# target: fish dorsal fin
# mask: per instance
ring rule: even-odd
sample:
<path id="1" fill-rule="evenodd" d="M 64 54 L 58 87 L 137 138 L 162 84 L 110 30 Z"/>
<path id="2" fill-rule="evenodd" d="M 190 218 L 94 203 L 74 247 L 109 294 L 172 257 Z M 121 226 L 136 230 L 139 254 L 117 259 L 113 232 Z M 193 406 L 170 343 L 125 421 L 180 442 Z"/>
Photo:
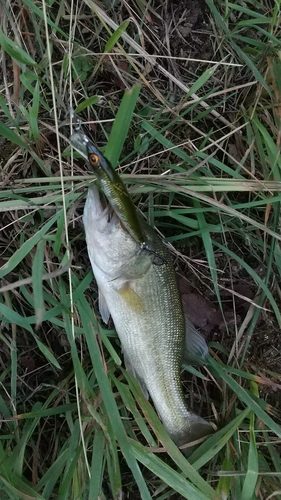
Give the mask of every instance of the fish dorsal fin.
<path id="1" fill-rule="evenodd" d="M 134 310 L 136 312 L 144 312 L 145 308 L 143 303 L 140 297 L 131 287 L 129 282 L 126 282 L 122 287 L 117 290 L 117 292 L 122 298 L 130 309 Z"/>
<path id="2" fill-rule="evenodd" d="M 98 295 L 99 301 L 99 310 L 103 321 L 107 324 L 109 320 L 110 316 L 110 312 L 105 298 L 100 289 L 99 291 L 99 297 Z"/>
<path id="3" fill-rule="evenodd" d="M 201 334 L 194 326 L 187 316 L 185 314 L 185 340 L 183 352 L 183 364 L 192 365 L 201 365 L 205 364 L 208 353 L 208 347 L 204 338 Z"/>

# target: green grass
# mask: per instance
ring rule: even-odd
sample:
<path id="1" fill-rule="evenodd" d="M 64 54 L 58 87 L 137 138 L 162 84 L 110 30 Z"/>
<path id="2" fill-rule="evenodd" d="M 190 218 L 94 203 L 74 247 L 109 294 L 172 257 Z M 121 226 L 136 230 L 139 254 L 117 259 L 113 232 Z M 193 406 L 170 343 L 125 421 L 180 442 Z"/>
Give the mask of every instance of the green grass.
<path id="1" fill-rule="evenodd" d="M 111 2 L 63 3 L 23 0 L 20 9 L 16 3 L 2 5 L 0 32 L 2 66 L 0 82 L 1 134 L 0 201 L 1 220 L 0 245 L 0 420 L 0 499 L 98 500 L 127 498 L 264 500 L 281 497 L 280 422 L 281 274 L 280 191 L 281 187 L 280 128 L 281 111 L 280 2 L 246 0 L 233 3 L 206 0 L 205 19 L 193 36 L 208 41 L 201 56 L 188 37 L 190 54 L 173 56 L 173 41 L 182 25 L 176 24 L 177 4 L 172 2 L 174 14 L 159 2 L 134 0 L 111 8 Z M 85 123 L 91 122 L 93 138 L 124 179 L 137 207 L 168 243 L 179 272 L 219 308 L 226 319 L 226 327 L 211 339 L 208 367 L 184 373 L 187 398 L 196 411 L 217 424 L 218 432 L 197 448 L 187 461 L 166 433 L 153 408 L 131 375 L 122 368 L 122 353 L 114 328 L 107 329 L 99 319 L 96 289 L 85 246 L 81 215 L 87 187 L 93 180 L 85 164 L 69 147 L 70 108 L 74 108 Z M 225 313 L 236 294 L 233 284 L 243 277 L 255 293 L 249 310 L 242 318 L 234 311 L 234 322 L 229 322 Z M 173 33 L 168 46 L 163 28 Z"/>

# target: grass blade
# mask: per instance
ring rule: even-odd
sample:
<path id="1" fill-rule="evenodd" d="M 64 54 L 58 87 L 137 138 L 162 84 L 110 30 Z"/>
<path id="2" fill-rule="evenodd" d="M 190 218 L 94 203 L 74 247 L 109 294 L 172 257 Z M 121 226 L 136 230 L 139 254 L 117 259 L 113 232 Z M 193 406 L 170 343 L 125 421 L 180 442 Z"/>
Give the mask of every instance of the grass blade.
<path id="1" fill-rule="evenodd" d="M 259 466 L 258 465 L 258 457 L 256 441 L 255 434 L 255 415 L 252 413 L 250 417 L 250 442 L 248 460 L 248 466 L 247 471 L 244 482 L 241 496 L 241 500 L 253 500 L 255 490 L 258 479 Z"/>
<path id="2" fill-rule="evenodd" d="M 99 500 L 100 496 L 102 492 L 102 484 L 104 472 L 104 454 L 105 442 L 103 432 L 97 431 L 94 438 L 93 445 L 92 457 L 91 470 L 91 476 L 89 488 L 89 499 L 94 500 Z"/>
<path id="3" fill-rule="evenodd" d="M 123 21 L 117 29 L 112 35 L 107 42 L 105 46 L 104 51 L 106 53 L 112 51 L 112 50 L 120 38 L 126 30 L 130 23 L 130 21 Z"/>
<path id="4" fill-rule="evenodd" d="M 28 148 L 27 144 L 12 130 L 6 125 L 2 122 L 0 122 L 0 135 L 4 137 L 24 150 L 27 150 Z"/>
<path id="5" fill-rule="evenodd" d="M 216 362 L 214 359 L 210 358 L 210 366 L 215 370 L 219 377 L 221 377 L 237 395 L 243 402 L 244 404 L 254 412 L 256 416 L 260 418 L 265 424 L 271 430 L 279 437 L 281 437 L 281 427 L 275 422 L 273 420 L 251 396 L 251 395 L 244 390 L 234 379 L 227 374 L 223 366 Z"/>
<path id="6" fill-rule="evenodd" d="M 0 278 L 4 277 L 10 272 L 25 258 L 27 254 L 29 254 L 34 247 L 39 241 L 47 232 L 57 220 L 60 217 L 61 211 L 58 211 L 48 222 L 30 238 L 21 245 L 21 246 L 0 269 Z"/>
<path id="7" fill-rule="evenodd" d="M 141 85 L 135 85 L 130 92 L 125 92 L 113 124 L 108 141 L 105 151 L 105 156 L 115 168 L 117 163 L 124 145 L 128 132 L 131 122 L 133 114 L 139 94 L 141 89 Z"/>
<path id="8" fill-rule="evenodd" d="M 43 264 L 45 244 L 45 240 L 38 241 L 38 243 L 32 267 L 32 281 L 33 285 L 34 305 L 36 320 L 36 329 L 41 323 L 44 315 L 45 309 L 44 305 L 43 288 L 43 284 L 42 277 L 44 268 Z"/>
<path id="9" fill-rule="evenodd" d="M 102 395 L 107 414 L 115 434 L 117 440 L 138 485 L 141 495 L 144 500 L 151 500 L 151 497 L 136 460 L 133 454 L 126 434 L 111 389 L 110 385 L 103 366 L 95 334 L 93 327 L 84 311 L 82 299 L 81 298 L 77 305 L 78 305 L 85 332 L 90 355 Z"/>
<path id="10" fill-rule="evenodd" d="M 210 500 L 210 498 L 215 498 L 219 500 L 219 496 L 215 495 L 211 497 L 203 493 L 185 479 L 178 473 L 162 461 L 153 453 L 136 441 L 132 441 L 131 444 L 133 450 L 136 458 L 140 462 L 160 478 L 175 491 L 179 493 L 184 498 L 188 500 Z"/>

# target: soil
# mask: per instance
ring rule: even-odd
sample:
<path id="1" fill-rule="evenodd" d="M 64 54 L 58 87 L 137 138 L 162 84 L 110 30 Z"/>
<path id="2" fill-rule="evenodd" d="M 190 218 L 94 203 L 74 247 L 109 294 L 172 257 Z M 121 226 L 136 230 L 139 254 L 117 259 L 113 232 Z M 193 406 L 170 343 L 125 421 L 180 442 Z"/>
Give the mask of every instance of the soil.
<path id="1" fill-rule="evenodd" d="M 204 59 L 207 54 L 212 55 L 209 39 L 208 27 L 209 23 L 209 10 L 206 4 L 203 0 L 198 0 L 195 2 L 192 0 L 179 0 L 181 1 L 168 2 L 165 19 L 167 24 L 170 28 L 169 33 L 169 39 L 172 57 L 187 57 Z"/>
<path id="2" fill-rule="evenodd" d="M 202 0 L 195 1 L 191 0 L 178 0 L 180 1 L 167 2 L 164 17 L 166 22 L 162 30 L 162 37 L 165 41 L 170 49 L 170 55 L 175 58 L 187 58 L 205 60 L 212 59 L 213 55 L 212 47 L 210 43 L 209 16 L 209 10 L 204 1 Z M 198 62 L 183 60 L 174 65 L 177 69 L 179 76 L 187 70 L 196 73 L 199 67 Z"/>

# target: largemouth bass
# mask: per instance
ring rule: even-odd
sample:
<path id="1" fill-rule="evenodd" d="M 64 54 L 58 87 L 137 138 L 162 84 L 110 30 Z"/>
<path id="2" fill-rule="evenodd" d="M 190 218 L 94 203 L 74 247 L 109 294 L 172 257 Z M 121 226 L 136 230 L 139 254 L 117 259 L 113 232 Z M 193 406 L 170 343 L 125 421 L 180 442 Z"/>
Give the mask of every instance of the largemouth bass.
<path id="1" fill-rule="evenodd" d="M 107 323 L 111 315 L 122 346 L 126 365 L 131 369 L 144 390 L 148 392 L 163 423 L 170 436 L 178 446 L 194 441 L 213 432 L 213 427 L 207 421 L 190 411 L 186 405 L 180 381 L 180 368 L 183 355 L 185 330 L 186 326 L 175 275 L 169 251 L 155 232 L 137 213 L 136 215 L 145 247 L 134 237 L 124 224 L 118 213 L 109 205 L 105 207 L 100 198 L 99 191 L 95 186 L 89 188 L 83 216 L 88 253 L 99 290 L 99 308 L 103 321 Z M 188 323 L 187 349 L 193 357 L 201 351 L 205 356 L 207 348 L 192 326 Z M 103 158 L 99 151 L 95 149 L 98 159 Z M 75 141 L 77 146 L 78 137 L 76 130 Z M 155 255 L 159 261 L 155 264 Z M 88 150 L 90 156 L 92 148 Z"/>

